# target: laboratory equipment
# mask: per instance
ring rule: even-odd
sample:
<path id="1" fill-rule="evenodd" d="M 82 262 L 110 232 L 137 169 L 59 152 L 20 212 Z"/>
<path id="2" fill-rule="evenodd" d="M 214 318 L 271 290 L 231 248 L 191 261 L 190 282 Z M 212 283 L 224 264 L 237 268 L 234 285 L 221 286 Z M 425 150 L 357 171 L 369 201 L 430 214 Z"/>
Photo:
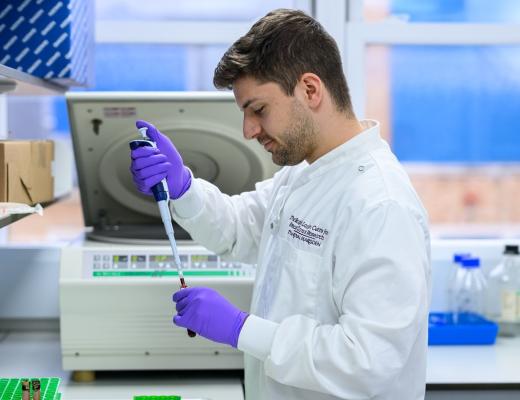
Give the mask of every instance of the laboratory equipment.
<path id="1" fill-rule="evenodd" d="M 214 182 L 223 192 L 231 195 L 253 189 L 256 182 L 269 178 L 279 169 L 271 162 L 271 156 L 255 141 L 245 141 L 242 136 L 242 115 L 231 93 L 93 92 L 74 92 L 66 95 L 86 230 L 84 235 L 62 249 L 60 272 L 60 313 L 62 360 L 64 369 L 79 371 L 149 369 L 239 369 L 243 367 L 243 356 L 238 350 L 197 337 L 189 339 L 184 330 L 174 326 L 172 320 L 176 310 L 172 299 L 178 280 L 171 248 L 154 198 L 140 194 L 135 188 L 129 170 L 128 142 L 135 138 L 135 121 L 142 118 L 151 121 L 165 134 L 172 137 L 186 164 L 196 176 Z M 222 258 L 194 242 L 182 228 L 174 223 L 178 253 L 183 273 L 191 286 L 204 286 L 213 288 L 242 310 L 249 310 L 255 270 L 255 265 Z"/>
<path id="2" fill-rule="evenodd" d="M 455 323 L 453 316 L 455 315 L 450 312 L 435 312 L 429 314 L 428 341 L 428 345 L 491 345 L 495 343 L 498 331 L 498 326 L 497 324 L 482 317 L 475 315 L 471 318 L 471 321 L 466 320 Z"/>
<path id="3" fill-rule="evenodd" d="M 33 207 L 26 204 L 20 203 L 8 203 L 2 202 L 0 205 L 0 218 L 16 214 L 31 214 L 36 213 L 41 216 L 43 215 L 43 207 L 38 203 Z"/>
<path id="4" fill-rule="evenodd" d="M 140 396 L 135 396 L 134 395 L 133 400 L 182 400 L 180 396 L 173 395 L 165 396 L 154 396 L 138 395 Z"/>
<path id="5" fill-rule="evenodd" d="M 520 258 L 518 245 L 505 245 L 502 260 L 488 273 L 488 286 L 486 300 L 486 316 L 499 324 L 499 334 L 502 336 L 515 336 L 520 334 Z"/>
<path id="6" fill-rule="evenodd" d="M 468 279 L 468 267 L 463 266 L 463 260 L 471 258 L 471 253 L 467 252 L 457 252 L 452 254 L 450 266 L 445 283 L 446 291 L 446 296 L 448 300 L 448 310 L 441 312 L 429 312 L 428 345 L 490 345 L 495 343 L 498 330 L 497 324 L 484 318 L 483 316 L 476 314 L 471 309 L 471 314 L 467 313 L 465 301 L 472 303 L 474 302 L 473 295 L 468 295 L 466 284 Z M 461 316 L 465 312 L 467 314 Z"/>
<path id="7" fill-rule="evenodd" d="M 186 335 L 186 330 L 174 326 L 172 320 L 176 309 L 171 297 L 177 286 L 178 276 L 169 245 L 121 244 L 80 239 L 62 250 L 60 286 L 61 339 L 63 367 L 67 370 L 184 369 L 238 369 L 242 367 L 242 354 L 231 347 L 215 343 L 199 337 L 191 338 Z M 242 309 L 249 309 L 255 269 L 254 265 L 225 260 L 201 246 L 189 241 L 180 241 L 178 248 L 183 271 L 191 286 L 203 286 L 215 288 L 231 302 Z"/>
<path id="8" fill-rule="evenodd" d="M 22 380 L 21 385 L 21 396 L 22 400 L 30 400 L 30 384 L 29 380 Z"/>
<path id="9" fill-rule="evenodd" d="M 480 258 L 463 258 L 460 263 L 452 291 L 454 298 L 453 307 L 454 305 L 453 314 L 454 323 L 471 323 L 475 319 L 482 318 L 484 313 L 484 299 L 486 287 L 486 280 L 480 268 Z"/>
<path id="10" fill-rule="evenodd" d="M 128 142 L 135 138 L 135 120 L 142 119 L 152 121 L 161 132 L 175 140 L 175 145 L 182 155 L 184 163 L 196 177 L 212 182 L 224 193 L 235 194 L 254 189 L 254 184 L 273 175 L 280 168 L 272 163 L 270 155 L 255 141 L 246 141 L 242 135 L 242 115 L 231 93 L 213 92 L 73 92 L 66 95 L 85 225 L 93 230 L 88 234 L 89 238 L 120 243 L 145 240 L 154 243 L 156 239 L 165 240 L 164 229 L 161 225 L 159 211 L 153 198 L 137 193 L 129 170 Z M 190 239 L 189 235 L 174 223 L 177 240 Z"/>
<path id="11" fill-rule="evenodd" d="M 462 259 L 470 257 L 470 253 L 454 253 L 452 258 L 452 262 L 449 273 L 447 275 L 447 280 L 445 284 L 446 290 L 446 296 L 448 300 L 449 310 L 454 310 L 455 306 L 455 300 L 453 290 L 455 286 L 455 282 L 457 277 L 457 274 L 460 273 L 460 264 Z"/>
<path id="12" fill-rule="evenodd" d="M 58 391 L 61 379 L 54 377 L 41 377 L 36 378 L 0 378 L 0 400 L 22 400 L 31 398 L 34 400 L 57 400 L 61 398 L 61 393 Z"/>
<path id="13" fill-rule="evenodd" d="M 40 392 L 40 387 L 41 383 L 39 379 L 33 379 L 32 381 L 31 379 L 32 389 L 32 396 L 33 400 L 40 400 L 41 390 Z"/>
<path id="14" fill-rule="evenodd" d="M 167 235 L 172 252 L 174 264 L 180 280 L 181 288 L 186 288 L 185 278 L 184 278 L 181 264 L 177 249 L 169 206 L 169 199 L 170 201 L 169 191 L 166 179 L 164 179 L 160 182 L 152 187 L 153 196 L 159 208 L 161 219 Z M 139 129 L 142 139 L 136 140 L 132 140 L 130 143 L 130 148 L 134 150 L 140 147 L 150 147 L 157 148 L 156 144 L 148 137 L 147 132 L 148 128 L 144 127 Z M 188 335 L 192 337 L 196 336 L 195 332 L 188 330 Z"/>

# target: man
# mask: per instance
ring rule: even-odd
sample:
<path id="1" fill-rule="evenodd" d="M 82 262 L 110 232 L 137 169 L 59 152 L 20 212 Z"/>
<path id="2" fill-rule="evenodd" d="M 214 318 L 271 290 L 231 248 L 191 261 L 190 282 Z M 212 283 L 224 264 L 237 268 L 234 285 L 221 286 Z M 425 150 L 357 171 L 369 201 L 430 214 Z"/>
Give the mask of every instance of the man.
<path id="1" fill-rule="evenodd" d="M 157 141 L 158 149 L 141 148 L 132 152 L 132 171 L 136 185 L 144 193 L 150 193 L 150 187 L 166 177 L 172 196 L 172 210 L 176 221 L 189 231 L 196 241 L 224 257 L 258 264 L 250 313 L 239 310 L 214 290 L 207 288 L 187 288 L 174 294 L 177 312 L 173 322 L 212 340 L 237 347 L 245 353 L 246 399 L 424 399 L 430 271 L 427 216 L 406 174 L 379 134 L 379 124 L 373 120 L 357 121 L 353 112 L 337 46 L 334 41 L 315 20 L 299 11 L 279 9 L 271 12 L 254 24 L 248 33 L 236 41 L 223 56 L 215 71 L 214 82 L 217 88 L 232 88 L 237 103 L 244 113 L 243 134 L 246 139 L 256 139 L 272 156 L 273 162 L 284 167 L 271 179 L 257 184 L 255 191 L 228 197 L 210 183 L 193 177 L 172 143 L 150 124 L 138 120 L 137 127 L 147 126 L 149 135 Z"/>

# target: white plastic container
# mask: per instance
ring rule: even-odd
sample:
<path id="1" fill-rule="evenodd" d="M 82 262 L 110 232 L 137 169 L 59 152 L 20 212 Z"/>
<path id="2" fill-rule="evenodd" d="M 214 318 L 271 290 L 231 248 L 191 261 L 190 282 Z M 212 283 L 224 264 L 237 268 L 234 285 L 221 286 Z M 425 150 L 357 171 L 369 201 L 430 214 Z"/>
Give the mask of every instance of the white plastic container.
<path id="1" fill-rule="evenodd" d="M 445 284 L 446 294 L 446 298 L 448 306 L 448 311 L 453 312 L 455 308 L 455 304 L 454 291 L 456 279 L 462 259 L 471 257 L 471 253 L 454 253 L 452 259 L 452 263 L 448 272 Z"/>
<path id="2" fill-rule="evenodd" d="M 484 314 L 485 295 L 487 286 L 486 279 L 480 268 L 480 258 L 465 258 L 461 260 L 454 284 L 453 291 L 454 300 L 453 309 L 453 313 L 454 323 L 471 323 L 475 316 L 481 318 Z"/>

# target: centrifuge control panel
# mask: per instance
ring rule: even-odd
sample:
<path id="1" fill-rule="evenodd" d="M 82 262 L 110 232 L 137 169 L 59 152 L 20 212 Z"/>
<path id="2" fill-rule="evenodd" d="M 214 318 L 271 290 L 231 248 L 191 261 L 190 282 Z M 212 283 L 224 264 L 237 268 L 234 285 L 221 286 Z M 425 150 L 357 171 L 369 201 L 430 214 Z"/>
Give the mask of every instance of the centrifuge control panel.
<path id="1" fill-rule="evenodd" d="M 84 277 L 90 278 L 111 277 L 147 277 L 178 276 L 173 256 L 169 254 L 154 254 L 96 251 L 98 252 L 84 252 L 83 267 Z M 194 254 L 180 254 L 180 259 L 184 275 L 189 276 L 214 277 L 254 277 L 255 265 L 222 260 L 217 255 L 193 253 Z"/>

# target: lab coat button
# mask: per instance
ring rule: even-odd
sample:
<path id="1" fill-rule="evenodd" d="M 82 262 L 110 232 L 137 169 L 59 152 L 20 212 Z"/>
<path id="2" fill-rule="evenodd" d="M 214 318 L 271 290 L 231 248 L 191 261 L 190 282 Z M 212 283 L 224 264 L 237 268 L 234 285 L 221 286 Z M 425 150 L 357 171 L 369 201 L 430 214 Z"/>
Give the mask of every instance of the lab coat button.
<path id="1" fill-rule="evenodd" d="M 362 165 L 358 167 L 358 171 L 360 172 L 364 172 L 365 168 L 366 167 Z"/>

